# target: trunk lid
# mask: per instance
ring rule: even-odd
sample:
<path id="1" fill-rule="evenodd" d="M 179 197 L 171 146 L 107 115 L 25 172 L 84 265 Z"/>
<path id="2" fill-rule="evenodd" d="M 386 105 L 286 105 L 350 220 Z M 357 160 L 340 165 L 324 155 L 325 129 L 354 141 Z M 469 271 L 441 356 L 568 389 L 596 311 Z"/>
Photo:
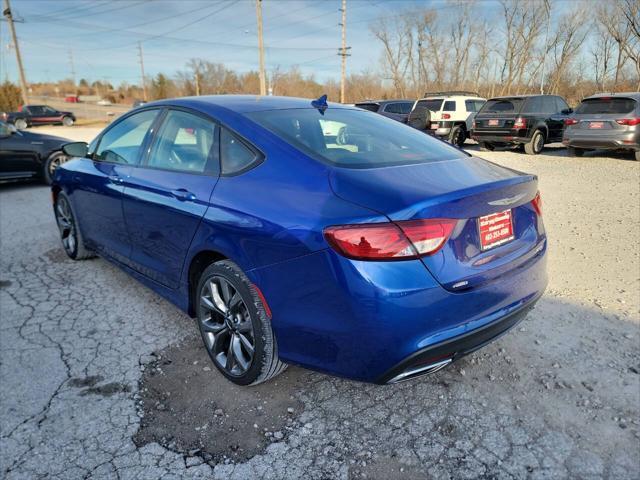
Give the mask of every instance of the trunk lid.
<path id="1" fill-rule="evenodd" d="M 540 253 L 544 247 L 544 227 L 531 202 L 537 193 L 537 177 L 505 168 L 478 158 L 471 157 L 425 164 L 369 169 L 333 169 L 329 179 L 336 194 L 344 199 L 383 214 L 395 221 L 437 218 L 449 218 L 459 220 L 452 234 L 443 247 L 433 255 L 421 257 L 425 267 L 447 290 L 458 291 L 476 287 L 519 267 Z M 511 209 L 513 239 L 505 243 L 483 250 L 481 243 L 479 218 Z"/>

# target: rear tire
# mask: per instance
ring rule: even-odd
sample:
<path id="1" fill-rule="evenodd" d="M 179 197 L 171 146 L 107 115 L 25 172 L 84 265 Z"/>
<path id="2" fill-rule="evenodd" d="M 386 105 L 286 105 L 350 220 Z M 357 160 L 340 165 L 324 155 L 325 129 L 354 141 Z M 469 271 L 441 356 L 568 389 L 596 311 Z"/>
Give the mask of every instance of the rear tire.
<path id="1" fill-rule="evenodd" d="M 50 155 L 44 164 L 43 167 L 42 177 L 47 185 L 51 185 L 55 171 L 59 166 L 66 162 L 69 158 L 62 152 L 55 152 Z"/>
<path id="2" fill-rule="evenodd" d="M 451 128 L 449 138 L 449 142 L 454 145 L 460 148 L 463 147 L 467 136 L 466 131 L 461 125 L 457 125 Z"/>
<path id="3" fill-rule="evenodd" d="M 63 116 L 62 122 L 64 126 L 69 127 L 73 125 L 74 124 L 74 120 L 70 117 L 69 116 L 65 116 L 64 118 Z"/>
<path id="4" fill-rule="evenodd" d="M 495 147 L 494 146 L 494 145 L 488 142 L 479 142 L 479 146 L 481 151 L 493 151 Z"/>
<path id="5" fill-rule="evenodd" d="M 60 232 L 62 244 L 66 254 L 73 260 L 81 260 L 91 258 L 96 254 L 85 248 L 83 238 L 76 218 L 67 195 L 63 192 L 59 192 L 55 202 L 54 211 L 57 224 Z"/>
<path id="6" fill-rule="evenodd" d="M 582 149 L 574 147 L 567 147 L 567 153 L 569 157 L 582 157 L 584 154 L 584 149 Z"/>
<path id="7" fill-rule="evenodd" d="M 16 129 L 20 130 L 24 130 L 28 128 L 28 124 L 27 124 L 26 120 L 22 119 L 18 119 L 14 121 L 14 126 L 15 124 Z"/>
<path id="8" fill-rule="evenodd" d="M 528 143 L 524 144 L 525 153 L 531 155 L 536 155 L 542 152 L 544 145 L 545 141 L 545 137 L 543 132 L 539 130 L 536 130 L 533 135 L 531 139 Z"/>
<path id="9" fill-rule="evenodd" d="M 286 369 L 287 365 L 279 360 L 277 345 L 265 307 L 254 286 L 238 266 L 229 260 L 223 260 L 212 264 L 203 272 L 198 283 L 195 297 L 196 301 L 197 323 L 206 349 L 215 367 L 230 381 L 241 386 L 260 384 L 276 376 Z"/>

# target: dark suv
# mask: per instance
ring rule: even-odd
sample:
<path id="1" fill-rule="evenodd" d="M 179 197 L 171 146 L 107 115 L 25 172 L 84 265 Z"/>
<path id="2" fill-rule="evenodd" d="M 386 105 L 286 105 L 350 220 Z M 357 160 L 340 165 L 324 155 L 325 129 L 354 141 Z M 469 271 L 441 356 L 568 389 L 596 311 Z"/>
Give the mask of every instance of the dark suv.
<path id="1" fill-rule="evenodd" d="M 390 100 L 368 101 L 360 102 L 355 104 L 356 107 L 372 111 L 401 122 L 406 123 L 408 115 L 411 111 L 414 101 L 412 100 Z"/>
<path id="2" fill-rule="evenodd" d="M 481 149 L 492 150 L 496 146 L 523 145 L 526 154 L 537 154 L 541 152 L 545 144 L 562 141 L 564 121 L 573 112 L 562 97 L 553 95 L 524 95 L 499 97 L 488 100 L 476 115 L 471 137 L 480 144 Z"/>

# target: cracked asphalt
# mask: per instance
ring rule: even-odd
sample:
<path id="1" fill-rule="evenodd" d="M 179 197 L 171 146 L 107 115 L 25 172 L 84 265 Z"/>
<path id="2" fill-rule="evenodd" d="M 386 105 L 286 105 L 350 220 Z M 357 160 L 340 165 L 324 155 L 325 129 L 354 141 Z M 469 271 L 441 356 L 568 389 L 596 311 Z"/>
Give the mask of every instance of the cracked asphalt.
<path id="1" fill-rule="evenodd" d="M 6 479 L 60 478 L 64 480 L 86 478 L 352 479 L 493 478 L 507 479 L 578 478 L 636 479 L 640 477 L 640 167 L 626 156 L 567 158 L 562 150 L 549 148 L 538 158 L 512 152 L 480 153 L 501 164 L 539 174 L 549 241 L 549 290 L 519 327 L 498 341 L 433 376 L 387 387 L 351 382 L 292 367 L 274 381 L 248 390 L 233 386 L 216 373 L 199 342 L 193 320 L 101 258 L 76 263 L 65 257 L 58 239 L 47 188 L 34 183 L 0 185 L 0 470 Z M 71 136 L 75 131 L 58 128 L 56 134 Z"/>

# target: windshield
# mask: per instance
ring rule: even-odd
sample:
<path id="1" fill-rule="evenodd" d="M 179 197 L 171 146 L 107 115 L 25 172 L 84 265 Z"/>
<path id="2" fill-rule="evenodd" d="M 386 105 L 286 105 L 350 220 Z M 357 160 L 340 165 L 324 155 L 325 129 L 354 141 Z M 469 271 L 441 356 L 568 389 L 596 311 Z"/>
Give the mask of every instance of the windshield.
<path id="1" fill-rule="evenodd" d="M 488 100 L 482 108 L 481 107 L 480 113 L 517 113 L 520 109 L 523 103 L 524 98 L 511 98 L 507 99 L 494 99 Z"/>
<path id="2" fill-rule="evenodd" d="M 251 119 L 280 137 L 295 147 L 313 157 L 337 166 L 351 168 L 371 168 L 424 163 L 466 157 L 463 152 L 441 141 L 435 139 L 417 130 L 383 116 L 364 111 L 348 109 L 329 109 L 322 113 L 315 109 L 294 109 L 254 112 L 246 114 Z"/>
<path id="3" fill-rule="evenodd" d="M 636 104 L 635 100 L 630 98 L 614 97 L 601 97 L 603 98 L 588 99 L 583 101 L 575 111 L 576 114 L 624 114 L 632 112 L 635 108 Z"/>

